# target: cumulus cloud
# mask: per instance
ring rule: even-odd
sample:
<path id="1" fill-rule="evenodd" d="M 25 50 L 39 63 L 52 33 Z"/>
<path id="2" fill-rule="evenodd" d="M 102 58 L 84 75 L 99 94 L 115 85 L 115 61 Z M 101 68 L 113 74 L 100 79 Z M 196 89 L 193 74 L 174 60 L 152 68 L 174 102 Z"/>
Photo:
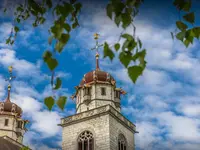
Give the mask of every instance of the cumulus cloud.
<path id="1" fill-rule="evenodd" d="M 23 59 L 21 59 L 17 58 L 16 53 L 14 50 L 8 49 L 0 49 L 0 63 L 3 67 L 7 68 L 8 66 L 12 65 L 14 69 L 17 73 L 19 76 L 20 77 L 31 77 L 35 78 L 37 77 L 41 77 L 40 72 L 40 68 L 38 68 L 35 64 L 30 62 Z"/>

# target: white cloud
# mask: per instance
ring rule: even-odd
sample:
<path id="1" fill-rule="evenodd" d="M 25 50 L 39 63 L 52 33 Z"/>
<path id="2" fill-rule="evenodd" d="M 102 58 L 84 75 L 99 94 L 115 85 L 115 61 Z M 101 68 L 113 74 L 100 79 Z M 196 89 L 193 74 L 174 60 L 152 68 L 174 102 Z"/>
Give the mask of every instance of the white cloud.
<path id="1" fill-rule="evenodd" d="M 40 73 L 40 71 L 38 67 L 34 64 L 23 59 L 18 59 L 16 56 L 16 52 L 14 50 L 6 49 L 0 49 L 0 64 L 7 68 L 8 66 L 12 65 L 14 69 L 14 71 L 16 71 L 20 77 L 28 77 L 37 78 L 37 79 L 41 78 Z"/>
<path id="2" fill-rule="evenodd" d="M 155 109 L 162 109 L 162 111 L 167 108 L 168 108 L 168 104 L 166 103 L 161 99 L 160 98 L 159 96 L 153 95 L 147 95 L 144 99 L 144 105 L 146 105 L 146 104 L 152 108 Z"/>
<path id="3" fill-rule="evenodd" d="M 187 118 L 189 117 L 175 115 L 174 113 L 170 112 L 164 112 L 157 115 L 156 116 L 159 121 L 160 125 L 167 127 L 168 131 L 168 136 L 172 139 L 176 141 L 195 142 L 199 142 L 200 134 L 200 128 L 199 130 L 200 121 L 197 119 Z"/>
<path id="4" fill-rule="evenodd" d="M 33 129 L 40 132 L 41 134 L 42 132 L 43 137 L 47 137 L 56 135 L 57 134 L 61 132 L 58 132 L 62 129 L 57 125 L 61 122 L 60 121 L 61 116 L 57 113 L 59 112 L 42 111 L 40 112 L 38 112 L 32 116 L 33 121 L 34 121 L 31 127 Z"/>
<path id="5" fill-rule="evenodd" d="M 179 107 L 178 108 L 179 110 L 180 108 L 182 112 L 186 115 L 192 117 L 198 117 L 199 119 L 200 113 L 200 104 L 183 104 Z"/>
<path id="6" fill-rule="evenodd" d="M 155 125 L 154 125 L 150 122 L 143 122 L 136 124 L 137 126 L 137 131 L 139 131 L 139 133 L 134 135 L 136 136 L 136 139 L 135 143 L 136 145 L 136 146 L 141 148 L 144 149 L 150 148 L 151 150 L 150 145 L 151 147 L 154 142 L 157 142 L 161 140 L 161 137 L 157 136 L 157 137 L 155 136 L 162 133 L 162 131 Z"/>

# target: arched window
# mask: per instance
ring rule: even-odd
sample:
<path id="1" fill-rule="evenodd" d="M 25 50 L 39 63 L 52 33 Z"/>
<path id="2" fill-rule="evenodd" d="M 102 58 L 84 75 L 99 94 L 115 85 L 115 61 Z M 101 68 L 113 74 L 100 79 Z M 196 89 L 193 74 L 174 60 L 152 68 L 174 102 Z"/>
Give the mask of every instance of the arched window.
<path id="1" fill-rule="evenodd" d="M 127 144 L 126 139 L 123 134 L 120 134 L 118 138 L 118 150 L 127 150 Z"/>
<path id="2" fill-rule="evenodd" d="M 78 138 L 78 150 L 94 150 L 94 141 L 93 134 L 89 131 L 86 131 L 82 132 Z"/>

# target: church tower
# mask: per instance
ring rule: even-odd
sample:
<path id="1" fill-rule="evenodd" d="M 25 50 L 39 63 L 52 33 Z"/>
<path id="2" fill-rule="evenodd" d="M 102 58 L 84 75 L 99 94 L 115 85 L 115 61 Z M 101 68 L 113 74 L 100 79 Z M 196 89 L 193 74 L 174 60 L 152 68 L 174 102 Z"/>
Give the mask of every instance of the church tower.
<path id="1" fill-rule="evenodd" d="M 23 120 L 21 116 L 22 116 L 22 109 L 16 104 L 12 102 L 11 102 L 10 98 L 11 90 L 11 82 L 15 77 L 12 76 L 12 67 L 9 67 L 10 77 L 6 80 L 10 82 L 9 83 L 7 91 L 7 97 L 4 102 L 0 102 L 0 138 L 3 137 L 7 137 L 12 140 L 15 141 L 17 141 L 15 142 L 21 144 L 23 143 L 23 139 L 24 133 L 28 130 L 25 128 L 25 124 L 29 121 L 26 120 Z"/>
<path id="2" fill-rule="evenodd" d="M 99 55 L 97 50 L 96 57 L 96 69 L 92 71 L 85 74 L 79 85 L 75 87 L 76 91 L 72 98 L 76 100 L 76 114 L 65 118 L 62 117 L 60 127 L 61 125 L 63 129 L 62 136 L 63 134 L 62 147 L 63 150 L 134 150 L 134 133 L 136 133 L 136 128 L 134 124 L 124 117 L 121 113 L 120 101 L 121 97 L 125 92 L 121 88 L 117 88 L 115 79 L 107 72 L 100 69 L 99 64 Z M 95 34 L 96 45 L 95 49 L 98 49 L 99 45 L 97 39 L 98 41 L 98 34 Z"/>

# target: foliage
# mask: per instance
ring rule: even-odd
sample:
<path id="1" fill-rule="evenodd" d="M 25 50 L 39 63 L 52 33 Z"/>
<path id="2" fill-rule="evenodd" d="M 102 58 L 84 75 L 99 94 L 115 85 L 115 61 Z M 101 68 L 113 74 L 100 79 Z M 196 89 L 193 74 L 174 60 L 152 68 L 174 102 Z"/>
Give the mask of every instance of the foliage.
<path id="1" fill-rule="evenodd" d="M 14 26 L 11 31 L 10 35 L 6 41 L 7 44 L 13 44 L 17 36 L 17 34 L 20 30 L 20 23 L 31 18 L 29 17 L 35 18 L 31 25 L 34 27 L 41 25 L 46 21 L 46 14 L 51 13 L 55 19 L 53 25 L 48 29 L 49 33 L 48 43 L 54 48 L 45 51 L 43 55 L 43 59 L 49 69 L 51 73 L 51 81 L 52 91 L 55 91 L 61 88 L 62 84 L 62 80 L 58 77 L 55 79 L 54 75 L 59 63 L 58 59 L 55 57 L 59 54 L 62 54 L 64 48 L 67 44 L 70 38 L 70 32 L 75 29 L 79 26 L 78 15 L 82 7 L 81 3 L 74 0 L 59 0 L 55 4 L 53 0 L 43 0 L 39 2 L 35 0 L 25 0 L 24 4 L 19 4 L 16 8 L 14 13 L 15 17 L 14 22 Z M 142 75 L 147 63 L 145 60 L 146 50 L 143 48 L 141 40 L 136 36 L 136 28 L 134 24 L 134 20 L 138 13 L 143 0 L 110 0 L 106 7 L 107 16 L 115 23 L 117 27 L 122 27 L 123 29 L 118 41 L 114 45 L 113 49 L 105 40 L 104 45 L 104 58 L 108 57 L 111 61 L 115 58 L 115 53 L 119 53 L 119 60 L 123 66 L 127 69 L 128 74 L 131 80 L 135 83 L 140 75 Z M 186 47 L 193 43 L 194 38 L 199 39 L 200 35 L 200 27 L 194 26 L 196 21 L 195 14 L 191 9 L 192 4 L 192 0 L 174 0 L 173 5 L 177 8 L 179 15 L 179 19 L 176 23 L 177 28 L 175 32 L 171 32 L 172 38 L 176 37 L 176 38 L 184 43 Z M 67 97 L 63 96 L 58 97 L 56 102 L 56 95 L 52 95 L 45 98 L 44 102 L 50 111 L 56 103 L 60 109 L 63 110 L 67 100 Z M 124 33 L 128 26 L 133 28 L 133 34 Z M 6 12 L 8 8 L 4 8 L 4 12 Z M 120 44 L 121 39 L 123 39 L 123 43 Z"/>
<path id="2" fill-rule="evenodd" d="M 175 35 L 177 39 L 184 43 L 184 44 L 187 48 L 191 43 L 192 45 L 195 38 L 199 40 L 200 36 L 200 26 L 195 26 L 195 20 L 196 22 L 195 14 L 191 9 L 192 4 L 192 0 L 174 0 L 173 5 L 177 8 L 179 15 L 179 19 L 176 23 L 176 24 L 178 31 L 179 32 L 171 33 L 173 38 L 174 38 L 174 34 Z"/>

